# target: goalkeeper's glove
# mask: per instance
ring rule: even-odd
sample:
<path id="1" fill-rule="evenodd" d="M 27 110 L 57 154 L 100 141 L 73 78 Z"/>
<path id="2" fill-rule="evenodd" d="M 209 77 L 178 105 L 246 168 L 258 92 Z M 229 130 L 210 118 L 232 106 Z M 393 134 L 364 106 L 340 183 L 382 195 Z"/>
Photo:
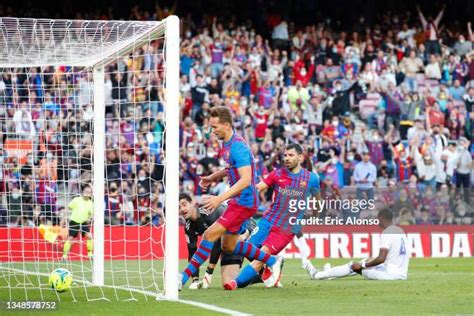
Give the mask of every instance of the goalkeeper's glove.
<path id="1" fill-rule="evenodd" d="M 201 282 L 201 286 L 203 289 L 207 289 L 210 288 L 212 281 L 212 274 L 210 274 L 206 272 Z"/>
<path id="2" fill-rule="evenodd" d="M 201 283 L 200 285 L 199 279 L 196 279 L 190 284 L 189 289 L 192 290 L 197 290 L 201 288 Z"/>

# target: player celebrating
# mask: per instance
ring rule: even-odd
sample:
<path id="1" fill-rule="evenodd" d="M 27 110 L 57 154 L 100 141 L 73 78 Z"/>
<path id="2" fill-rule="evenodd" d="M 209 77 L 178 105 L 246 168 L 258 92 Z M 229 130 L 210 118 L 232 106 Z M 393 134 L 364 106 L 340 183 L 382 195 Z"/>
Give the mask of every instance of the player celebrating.
<path id="1" fill-rule="evenodd" d="M 192 258 L 197 249 L 198 236 L 201 236 L 207 228 L 211 226 L 223 213 L 224 207 L 221 206 L 210 214 L 202 214 L 198 209 L 195 201 L 189 194 L 181 193 L 179 197 L 179 204 L 180 214 L 186 220 L 185 229 L 186 238 L 188 249 L 188 261 Z M 193 281 L 188 289 L 206 289 L 210 287 L 212 281 L 212 277 L 215 266 L 221 255 L 221 243 L 218 239 L 214 244 L 210 257 L 208 266 L 202 282 L 199 282 L 199 269 L 192 275 Z M 243 261 L 243 256 L 224 253 L 221 259 L 221 276 L 223 284 L 236 277 Z M 253 220 L 249 220 L 242 231 L 239 239 L 244 240 L 249 236 L 255 225 Z"/>
<path id="2" fill-rule="evenodd" d="M 319 178 L 315 173 L 310 172 L 306 169 L 302 168 L 301 164 L 304 159 L 303 150 L 301 146 L 297 144 L 290 144 L 286 149 L 284 153 L 284 162 L 285 168 L 277 169 L 273 171 L 261 182 L 257 185 L 258 191 L 264 191 L 271 187 L 274 189 L 272 205 L 265 213 L 257 228 L 252 234 L 249 241 L 266 252 L 273 254 L 277 254 L 283 250 L 301 230 L 301 225 L 290 224 L 295 222 L 291 222 L 290 218 L 301 219 L 307 208 L 291 210 L 291 205 L 298 205 L 298 202 L 319 194 L 320 183 Z M 253 282 L 257 278 L 259 272 L 263 266 L 262 262 L 255 260 L 252 263 L 246 266 L 235 280 L 232 280 L 224 285 L 226 290 L 234 290 L 239 287 L 244 287 Z M 263 277 L 265 280 L 265 271 Z"/>
<path id="3" fill-rule="evenodd" d="M 207 188 L 210 184 L 227 176 L 230 185 L 230 189 L 218 196 L 208 196 L 203 198 L 204 208 L 209 211 L 213 211 L 223 202 L 230 199 L 226 210 L 221 217 L 204 232 L 199 247 L 181 276 L 180 289 L 188 280 L 199 268 L 210 255 L 214 242 L 222 237 L 222 250 L 227 253 L 246 256 L 250 261 L 256 259 L 265 263 L 269 268 L 270 273 L 265 280 L 268 285 L 274 286 L 279 279 L 283 258 L 270 255 L 248 242 L 239 240 L 239 232 L 243 223 L 257 212 L 258 198 L 255 182 L 256 176 L 254 157 L 248 145 L 242 137 L 233 131 L 233 119 L 230 109 L 224 106 L 220 106 L 212 109 L 210 116 L 210 124 L 214 133 L 218 139 L 223 141 L 223 147 L 221 153 L 226 165 L 225 169 L 216 172 L 209 176 L 202 178 L 200 184 L 203 188 Z"/>
<path id="4" fill-rule="evenodd" d="M 89 259 L 92 259 L 93 243 L 92 236 L 90 232 L 89 225 L 93 213 L 92 188 L 88 184 L 83 187 L 82 195 L 75 198 L 69 203 L 68 207 L 71 212 L 69 227 L 68 238 L 64 244 L 63 253 L 63 261 L 67 261 L 69 252 L 71 248 L 71 243 L 74 238 L 78 236 L 79 232 L 87 238 L 87 250 Z"/>
<path id="5" fill-rule="evenodd" d="M 388 209 L 383 209 L 378 213 L 379 225 L 384 229 L 381 235 L 380 244 L 380 249 L 378 257 L 359 263 L 351 263 L 344 265 L 326 269 L 321 272 L 317 271 L 311 264 L 307 264 L 307 270 L 310 275 L 310 278 L 316 280 L 338 278 L 356 274 L 357 273 L 368 279 L 379 280 L 406 280 L 408 271 L 409 257 L 406 250 L 407 240 L 406 234 L 400 227 L 396 226 L 392 223 L 393 219 L 393 213 Z"/>

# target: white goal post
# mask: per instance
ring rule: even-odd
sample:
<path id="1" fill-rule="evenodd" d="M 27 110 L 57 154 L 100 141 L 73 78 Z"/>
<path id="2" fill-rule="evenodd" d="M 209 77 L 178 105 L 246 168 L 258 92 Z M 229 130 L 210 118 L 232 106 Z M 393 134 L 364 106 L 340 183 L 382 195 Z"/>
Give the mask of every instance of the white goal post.
<path id="1" fill-rule="evenodd" d="M 162 39 L 164 65 L 164 129 L 166 152 L 164 160 L 164 175 L 163 184 L 165 192 L 163 207 L 165 211 L 163 274 L 163 288 L 164 298 L 168 300 L 178 300 L 179 238 L 179 109 L 179 19 L 175 16 L 171 16 L 162 21 L 91 21 L 14 18 L 0 18 L 0 72 L 14 72 L 18 69 L 49 67 L 71 67 L 79 69 L 87 69 L 92 78 L 93 100 L 93 151 L 92 180 L 94 205 L 93 226 L 93 237 L 92 284 L 96 286 L 108 286 L 104 280 L 104 260 L 106 250 L 104 246 L 104 225 L 105 203 L 102 203 L 106 194 L 106 158 L 104 154 L 106 147 L 106 122 L 105 111 L 106 107 L 105 82 L 106 71 L 103 69 L 112 62 L 133 53 L 136 49 L 150 44 L 153 40 Z M 128 290 L 132 286 L 123 286 Z M 138 272 L 145 274 L 146 270 Z"/>

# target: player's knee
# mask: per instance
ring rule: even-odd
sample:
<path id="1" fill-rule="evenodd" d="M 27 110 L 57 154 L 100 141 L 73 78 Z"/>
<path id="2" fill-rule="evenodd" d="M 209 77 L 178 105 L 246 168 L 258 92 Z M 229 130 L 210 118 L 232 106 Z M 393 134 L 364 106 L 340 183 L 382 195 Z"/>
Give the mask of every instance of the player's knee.
<path id="1" fill-rule="evenodd" d="M 223 241 L 221 245 L 221 248 L 223 252 L 228 253 L 232 253 L 235 247 L 235 244 L 232 243 L 227 241 Z"/>

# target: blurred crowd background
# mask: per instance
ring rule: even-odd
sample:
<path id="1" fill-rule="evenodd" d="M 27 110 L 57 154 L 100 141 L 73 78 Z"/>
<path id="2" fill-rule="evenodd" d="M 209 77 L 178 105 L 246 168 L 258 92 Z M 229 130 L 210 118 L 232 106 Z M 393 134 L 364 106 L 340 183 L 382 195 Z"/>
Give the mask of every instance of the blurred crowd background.
<path id="1" fill-rule="evenodd" d="M 258 176 L 262 177 L 281 164 L 284 145 L 295 141 L 305 148 L 305 166 L 319 174 L 324 198 L 374 199 L 377 207 L 391 205 L 400 224 L 471 224 L 474 216 L 473 136 L 474 132 L 474 37 L 469 19 L 473 16 L 473 3 L 462 0 L 445 8 L 441 2 L 420 1 L 420 5 L 402 1 L 389 1 L 384 4 L 337 1 L 326 3 L 316 1 L 290 1 L 285 4 L 260 1 L 222 4 L 220 9 L 201 11 L 199 5 L 212 5 L 213 1 L 198 1 L 194 4 L 158 3 L 131 6 L 130 12 L 100 4 L 95 12 L 85 9 L 71 10 L 67 0 L 62 12 L 54 13 L 47 5 L 36 9 L 34 2 L 20 8 L 12 4 L 0 5 L 0 16 L 40 16 L 92 19 L 160 20 L 171 14 L 179 14 L 181 21 L 180 108 L 181 112 L 180 147 L 181 190 L 191 193 L 199 200 L 203 194 L 220 194 L 228 188 L 225 182 L 216 183 L 205 193 L 198 187 L 199 177 L 220 169 L 219 144 L 209 127 L 209 112 L 212 107 L 224 105 L 232 109 L 235 117 L 235 129 L 248 140 L 256 159 Z M 91 75 L 65 67 L 52 67 L 48 69 L 19 69 L 2 71 L 0 78 L 0 216 L 2 225 L 34 225 L 47 222 L 60 223 L 67 211 L 67 202 L 82 191 L 80 186 L 91 181 L 93 115 Z M 163 221 L 163 162 L 164 154 L 163 61 L 159 55 L 160 45 L 148 45 L 108 66 L 106 80 L 106 222 L 112 224 L 160 225 Z M 8 154 L 8 143 L 13 140 L 31 140 L 34 148 L 23 159 Z M 339 208 L 324 210 L 326 216 L 373 218 L 377 212 Z M 271 191 L 261 195 L 260 213 L 264 211 L 271 200 Z M 372 168 L 377 172 L 366 177 L 364 171 Z"/>

